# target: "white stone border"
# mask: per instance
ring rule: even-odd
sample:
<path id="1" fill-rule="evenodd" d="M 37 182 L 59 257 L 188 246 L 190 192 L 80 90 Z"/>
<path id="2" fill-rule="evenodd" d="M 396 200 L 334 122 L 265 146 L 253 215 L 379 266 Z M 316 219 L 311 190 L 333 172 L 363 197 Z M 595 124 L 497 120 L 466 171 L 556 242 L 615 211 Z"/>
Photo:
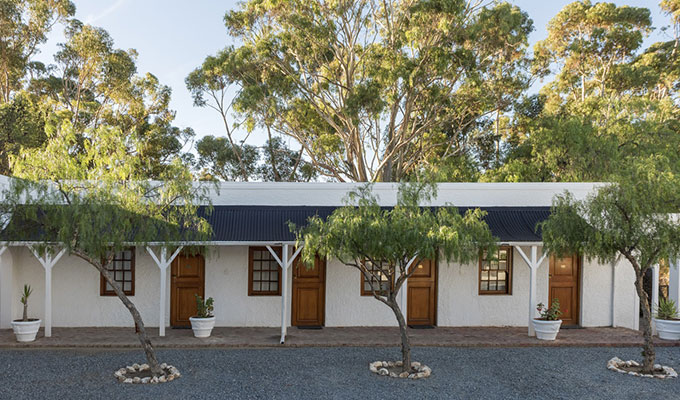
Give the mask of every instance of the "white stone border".
<path id="1" fill-rule="evenodd" d="M 159 377 L 156 376 L 152 377 L 143 377 L 145 378 L 136 377 L 132 378 L 126 377 L 127 373 L 134 373 L 149 370 L 150 368 L 148 364 L 138 364 L 136 363 L 131 366 L 124 367 L 116 371 L 114 375 L 118 381 L 122 383 L 139 384 L 153 384 L 169 382 L 181 376 L 176 367 L 162 363 L 160 366 L 165 374 Z"/>
<path id="2" fill-rule="evenodd" d="M 674 369 L 670 367 L 657 364 L 654 365 L 654 374 L 642 374 L 637 372 L 624 370 L 622 367 L 638 367 L 641 365 L 637 362 L 632 360 L 624 361 L 616 357 L 615 357 L 608 361 L 607 366 L 608 369 L 617 372 L 639 377 L 663 379 L 672 378 L 677 378 L 678 375 Z"/>
<path id="3" fill-rule="evenodd" d="M 369 364 L 370 371 L 381 376 L 389 376 L 394 378 L 417 379 L 426 378 L 431 375 L 431 368 L 418 362 L 411 362 L 411 367 L 417 372 L 403 372 L 398 374 L 395 372 L 391 372 L 386 368 L 393 367 L 399 367 L 403 366 L 403 361 L 377 361 Z"/>

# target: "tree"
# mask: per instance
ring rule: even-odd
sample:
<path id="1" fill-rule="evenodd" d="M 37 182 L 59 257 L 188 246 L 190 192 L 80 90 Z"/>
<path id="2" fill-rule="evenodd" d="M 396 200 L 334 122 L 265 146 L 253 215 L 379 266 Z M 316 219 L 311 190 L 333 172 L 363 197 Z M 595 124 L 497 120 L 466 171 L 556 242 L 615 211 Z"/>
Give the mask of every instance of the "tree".
<path id="1" fill-rule="evenodd" d="M 149 176 L 160 176 L 167 161 L 181 154 L 183 148 L 195 133 L 189 128 L 181 129 L 172 125 L 176 113 L 169 108 L 171 96 L 171 88 L 162 84 L 152 73 L 138 74 L 136 62 L 137 53 L 134 49 L 124 50 L 115 48 L 113 40 L 106 30 L 85 24 L 77 20 L 71 20 L 66 30 L 66 42 L 60 44 L 60 49 L 54 56 L 56 64 L 32 77 L 26 90 L 38 96 L 57 126 L 63 121 L 69 121 L 77 132 L 83 135 L 102 126 L 116 127 L 125 134 L 137 137 L 128 143 L 128 151 L 142 159 Z"/>
<path id="2" fill-rule="evenodd" d="M 543 240 L 547 248 L 558 255 L 578 253 L 597 260 L 601 263 L 614 262 L 619 255 L 630 263 L 635 272 L 635 288 L 639 298 L 642 315 L 642 329 L 645 342 L 643 348 L 643 373 L 652 374 L 655 358 L 655 352 L 652 340 L 651 309 L 643 283 L 645 274 L 652 266 L 662 260 L 680 255 L 680 220 L 671 214 L 680 211 L 680 179 L 669 167 L 667 160 L 660 156 L 639 162 L 620 174 L 617 182 L 599 188 L 596 193 L 583 200 L 576 200 L 569 192 L 554 198 L 551 216 L 542 224 Z"/>
<path id="3" fill-rule="evenodd" d="M 402 184 L 399 188 L 397 205 L 390 209 L 381 208 L 369 185 L 349 194 L 346 200 L 346 206 L 337 209 L 325 220 L 317 216 L 310 218 L 307 225 L 298 231 L 298 246 L 305 244 L 300 254 L 305 265 L 312 265 L 316 256 L 335 259 L 348 266 L 358 269 L 371 287 L 373 297 L 390 308 L 397 319 L 401 333 L 402 371 L 406 372 L 411 370 L 410 342 L 406 329 L 406 322 L 397 300 L 397 295 L 407 279 L 416 271 L 417 259 L 430 259 L 441 258 L 447 262 L 453 260 L 463 263 L 476 259 L 481 248 L 492 248 L 496 242 L 483 219 L 484 213 L 478 209 L 468 210 L 462 215 L 458 213 L 458 209 L 450 205 L 435 210 L 420 205 L 430 201 L 436 194 L 433 186 L 418 184 Z"/>
<path id="4" fill-rule="evenodd" d="M 170 244 L 186 241 L 201 241 L 211 232 L 205 220 L 197 216 L 197 204 L 207 204 L 204 199 L 205 187 L 194 187 L 190 171 L 177 159 L 167 165 L 157 180 L 149 180 L 145 172 L 144 161 L 126 151 L 135 138 L 126 135 L 116 128 L 102 126 L 83 139 L 68 122 L 59 129 L 47 132 L 49 138 L 44 148 L 22 150 L 18 157 L 11 157 L 15 177 L 4 194 L 2 208 L 12 218 L 4 233 L 11 240 L 28 240 L 40 242 L 44 252 L 53 246 L 63 246 L 70 254 L 82 259 L 97 269 L 129 311 L 134 321 L 139 339 L 154 376 L 161 376 L 162 372 L 138 310 L 106 268 L 116 253 L 129 245 L 143 246 L 151 242 L 166 242 Z"/>
<path id="5" fill-rule="evenodd" d="M 75 6 L 70 0 L 2 0 L 0 4 L 0 104 L 10 102 L 15 92 L 22 89 L 27 72 L 34 68 L 41 68 L 39 64 L 32 62 L 32 58 L 38 51 L 38 46 L 47 40 L 47 34 L 56 23 L 65 21 L 75 14 Z"/>
<path id="6" fill-rule="evenodd" d="M 9 161 L 10 155 L 17 155 L 22 147 L 29 148 L 34 148 L 42 146 L 46 139 L 45 129 L 46 119 L 46 112 L 41 109 L 34 96 L 22 91 L 15 94 L 9 102 L 0 104 L 0 174 L 5 175 L 11 175 Z"/>
<path id="7" fill-rule="evenodd" d="M 649 9 L 586 1 L 577 1 L 564 7 L 548 24 L 548 38 L 536 44 L 533 71 L 538 77 L 555 72 L 554 78 L 541 88 L 540 95 L 524 100 L 530 106 L 513 115 L 504 165 L 488 172 L 484 178 L 488 180 L 529 181 L 606 181 L 616 174 L 619 165 L 628 165 L 651 155 L 664 154 L 674 165 L 680 165 L 676 149 L 679 145 L 677 88 L 680 81 L 680 60 L 676 51 L 677 39 L 642 48 L 643 41 L 652 28 Z M 673 14 L 671 3 L 661 2 L 667 12 Z"/>
<path id="8" fill-rule="evenodd" d="M 236 86 L 234 108 L 253 124 L 268 126 L 277 133 L 295 139 L 319 174 L 338 181 L 398 181 L 416 173 L 425 160 L 452 157 L 467 161 L 474 157 L 459 157 L 473 150 L 466 145 L 476 123 L 491 113 L 497 119 L 510 108 L 514 95 L 528 84 L 524 71 L 528 33 L 533 29 L 529 17 L 516 7 L 501 3 L 488 8 L 485 0 L 395 1 L 360 0 L 263 2 L 252 0 L 224 16 L 228 31 L 239 45 L 225 50 L 215 58 L 235 61 L 224 62 L 220 75 Z"/>

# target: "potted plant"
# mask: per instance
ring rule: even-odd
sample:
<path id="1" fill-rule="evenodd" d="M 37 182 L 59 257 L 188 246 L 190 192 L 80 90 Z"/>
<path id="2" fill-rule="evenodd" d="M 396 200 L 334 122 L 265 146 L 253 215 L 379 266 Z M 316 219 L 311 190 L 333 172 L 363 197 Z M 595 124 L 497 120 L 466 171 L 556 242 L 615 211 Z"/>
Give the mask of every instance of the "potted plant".
<path id="1" fill-rule="evenodd" d="M 197 311 L 197 315 L 190 318 L 193 332 L 195 337 L 200 338 L 205 338 L 209 337 L 215 324 L 215 318 L 212 313 L 213 311 L 213 298 L 210 297 L 204 300 L 204 299 L 196 293 Z"/>
<path id="2" fill-rule="evenodd" d="M 17 341 L 22 342 L 30 342 L 35 340 L 38 331 L 40 327 L 41 321 L 40 319 L 28 318 L 28 299 L 32 292 L 30 285 L 24 284 L 23 291 L 20 301 L 23 305 L 23 319 L 15 320 L 11 322 Z"/>
<path id="3" fill-rule="evenodd" d="M 658 304 L 654 318 L 654 321 L 659 338 L 667 340 L 680 340 L 680 320 L 678 317 L 678 310 L 675 303 L 672 299 L 664 300 L 666 299 L 661 299 Z"/>
<path id="4" fill-rule="evenodd" d="M 544 303 L 540 303 L 536 306 L 540 316 L 541 317 L 533 319 L 533 324 L 537 339 L 546 340 L 555 340 L 560 328 L 562 322 L 559 318 L 562 314 L 560 307 L 559 301 L 556 297 L 549 308 L 545 308 Z"/>

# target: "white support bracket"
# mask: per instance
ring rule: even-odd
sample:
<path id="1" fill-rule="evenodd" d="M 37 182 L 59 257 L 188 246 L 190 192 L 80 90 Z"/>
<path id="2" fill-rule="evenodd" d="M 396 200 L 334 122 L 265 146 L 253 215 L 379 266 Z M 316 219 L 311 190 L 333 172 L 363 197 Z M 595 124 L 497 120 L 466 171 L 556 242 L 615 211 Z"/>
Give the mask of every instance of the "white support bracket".
<path id="1" fill-rule="evenodd" d="M 281 282 L 281 331 L 280 344 L 284 344 L 287 331 L 287 323 L 286 319 L 288 300 L 288 269 L 299 254 L 303 246 L 297 248 L 291 257 L 289 257 L 289 244 L 284 244 L 282 247 L 282 258 L 279 257 L 269 244 L 266 247 L 282 269 Z"/>
<path id="2" fill-rule="evenodd" d="M 545 250 L 539 260 L 538 255 L 538 245 L 531 245 L 531 258 L 528 257 L 518 244 L 513 246 L 515 248 L 526 263 L 530 270 L 529 304 L 528 321 L 528 336 L 535 336 L 532 320 L 536 317 L 536 307 L 537 287 L 536 283 L 537 277 L 537 271 L 539 267 L 543 262 L 547 256 Z"/>
<path id="3" fill-rule="evenodd" d="M 51 337 L 52 331 L 52 270 L 54 266 L 65 253 L 67 249 L 63 248 L 57 252 L 55 248 L 47 248 L 43 249 L 42 253 L 34 246 L 27 246 L 38 260 L 45 270 L 45 302 L 44 319 L 45 337 Z"/>
<path id="4" fill-rule="evenodd" d="M 166 326 L 165 310 L 168 296 L 167 295 L 167 270 L 174 260 L 179 254 L 183 246 L 178 246 L 169 258 L 167 256 L 168 250 L 166 246 L 162 246 L 160 250 L 160 256 L 157 256 L 151 247 L 147 245 L 146 249 L 160 269 L 160 287 L 159 310 L 159 336 L 165 336 L 165 324 Z"/>

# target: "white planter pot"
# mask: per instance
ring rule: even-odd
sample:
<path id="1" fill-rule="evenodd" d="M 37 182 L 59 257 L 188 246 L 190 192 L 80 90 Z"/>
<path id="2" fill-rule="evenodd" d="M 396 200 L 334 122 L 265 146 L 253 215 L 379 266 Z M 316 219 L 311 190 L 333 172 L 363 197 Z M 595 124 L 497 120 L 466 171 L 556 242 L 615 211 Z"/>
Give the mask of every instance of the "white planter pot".
<path id="1" fill-rule="evenodd" d="M 654 321 L 659 338 L 667 340 L 680 340 L 680 320 L 668 320 L 654 319 Z"/>
<path id="2" fill-rule="evenodd" d="M 533 319 L 533 324 L 537 339 L 546 340 L 555 340 L 560 328 L 562 321 L 560 320 L 553 321 Z"/>
<path id="3" fill-rule="evenodd" d="M 12 321 L 11 324 L 17 340 L 19 342 L 31 342 L 35 340 L 38 331 L 40 327 L 41 322 L 40 318 L 36 320 L 28 321 Z"/>
<path id="4" fill-rule="evenodd" d="M 214 327 L 215 323 L 215 316 L 208 318 L 204 318 L 190 317 L 191 326 L 195 337 L 200 338 L 206 338 L 210 336 L 211 332 Z"/>

